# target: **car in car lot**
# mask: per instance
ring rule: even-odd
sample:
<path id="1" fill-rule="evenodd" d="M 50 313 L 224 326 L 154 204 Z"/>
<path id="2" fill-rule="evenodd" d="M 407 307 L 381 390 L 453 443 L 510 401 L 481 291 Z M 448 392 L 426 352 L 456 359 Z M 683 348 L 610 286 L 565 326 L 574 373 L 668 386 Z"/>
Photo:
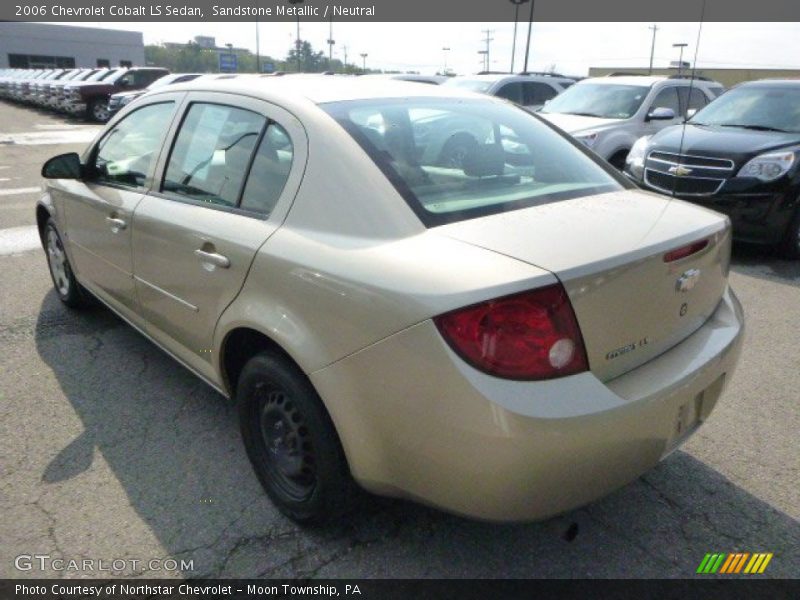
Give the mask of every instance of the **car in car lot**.
<path id="1" fill-rule="evenodd" d="M 462 76 L 457 76 L 450 78 L 441 85 L 444 85 L 507 99 L 529 110 L 537 111 L 547 102 L 575 83 L 575 79 L 552 73 L 536 72 L 518 74 L 500 73 L 481 73 L 476 75 Z"/>
<path id="2" fill-rule="evenodd" d="M 494 521 L 542 518 L 593 500 L 636 478 L 674 450 L 708 418 L 735 366 L 743 334 L 743 313 L 729 285 L 730 224 L 726 216 L 682 201 L 643 192 L 590 151 L 538 117 L 505 101 L 446 87 L 323 77 L 200 79 L 150 92 L 118 113 L 83 153 L 56 156 L 42 167 L 46 185 L 35 214 L 57 296 L 69 307 L 97 298 L 218 391 L 237 402 L 243 440 L 256 474 L 278 508 L 298 522 L 317 522 L 341 513 L 352 503 L 358 484 L 374 493 L 411 498 L 461 514 Z M 471 123 L 478 142 L 458 166 L 441 164 L 418 145 L 432 138 L 437 121 L 449 132 L 453 121 Z M 415 141 L 417 121 L 425 121 L 427 137 Z"/>
<path id="3" fill-rule="evenodd" d="M 684 125 L 671 127 L 637 141 L 628 157 L 625 173 L 644 188 L 675 196 L 724 213 L 732 219 L 734 239 L 777 246 L 787 258 L 800 258 L 800 80 L 762 80 L 740 84 L 697 113 Z"/>
<path id="4" fill-rule="evenodd" d="M 108 107 L 109 117 L 113 116 L 117 112 L 132 101 L 146 93 L 167 85 L 172 85 L 190 81 L 204 75 L 200 73 L 172 73 L 158 78 L 145 88 L 112 94 L 109 100 Z"/>
<path id="5" fill-rule="evenodd" d="M 682 121 L 690 112 L 702 108 L 725 90 L 719 83 L 701 77 L 624 75 L 584 79 L 541 109 L 542 116 L 574 137 L 620 170 L 624 168 L 626 156 L 637 139 Z"/>
<path id="6" fill-rule="evenodd" d="M 157 79 L 169 74 L 169 69 L 154 67 L 133 67 L 115 69 L 107 76 L 102 79 L 71 84 L 64 87 L 65 99 L 64 108 L 68 113 L 101 123 L 106 122 L 110 117 L 108 106 L 110 96 L 121 91 L 132 91 L 145 88 Z"/>

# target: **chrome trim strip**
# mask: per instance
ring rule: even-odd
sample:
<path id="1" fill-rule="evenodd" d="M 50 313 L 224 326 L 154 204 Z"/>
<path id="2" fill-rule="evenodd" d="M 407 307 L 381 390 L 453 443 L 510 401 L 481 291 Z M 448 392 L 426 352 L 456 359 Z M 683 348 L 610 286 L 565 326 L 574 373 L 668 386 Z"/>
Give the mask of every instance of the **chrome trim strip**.
<path id="1" fill-rule="evenodd" d="M 680 163 L 661 159 L 652 157 L 652 153 L 645 159 L 648 161 L 656 162 L 673 166 L 681 165 L 689 168 L 702 169 L 725 171 L 733 171 L 733 167 L 718 167 L 681 162 Z"/>
<path id="2" fill-rule="evenodd" d="M 677 154 L 672 152 L 668 152 L 660 150 L 651 150 L 647 158 L 650 159 L 650 155 L 654 153 L 659 153 L 665 155 L 676 157 L 679 161 L 682 159 L 690 159 L 694 158 L 702 160 L 712 160 L 727 163 L 730 165 L 727 169 L 732 170 L 735 168 L 735 164 L 732 160 L 725 158 L 684 154 Z M 704 167 L 700 165 L 694 165 L 700 168 L 710 168 L 723 169 L 723 167 Z M 657 159 L 652 159 L 661 162 L 670 162 Z M 686 164 L 682 162 L 679 164 Z M 676 162 L 671 164 L 677 164 Z"/>

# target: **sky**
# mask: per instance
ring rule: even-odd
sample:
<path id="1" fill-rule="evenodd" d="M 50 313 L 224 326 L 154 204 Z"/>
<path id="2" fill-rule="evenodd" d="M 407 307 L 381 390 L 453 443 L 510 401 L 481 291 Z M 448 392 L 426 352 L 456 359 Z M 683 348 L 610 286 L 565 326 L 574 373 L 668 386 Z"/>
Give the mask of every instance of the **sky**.
<path id="1" fill-rule="evenodd" d="M 446 67 L 460 74 L 475 73 L 483 68 L 483 58 L 478 52 L 486 49 L 485 30 L 489 29 L 491 70 L 509 71 L 511 64 L 513 23 L 333 23 L 334 57 L 342 60 L 346 45 L 348 63 L 362 64 L 361 53 L 367 53 L 366 66 L 372 68 L 433 73 Z M 800 68 L 800 23 L 704 23 L 698 49 L 698 23 L 658 23 L 653 66 L 664 67 L 678 59 L 679 50 L 672 44 L 685 42 L 684 60 L 692 62 L 697 51 L 697 67 Z M 577 76 L 586 75 L 590 67 L 629 67 L 648 66 L 652 39 L 651 23 L 550 23 L 533 23 L 528 70 L 551 70 Z M 77 25 L 143 31 L 145 44 L 165 42 L 187 42 L 196 35 L 214 36 L 219 46 L 230 44 L 256 50 L 256 23 L 189 22 L 185 23 L 133 22 L 104 23 L 71 23 Z M 284 59 L 295 38 L 297 28 L 294 23 L 260 22 L 259 27 L 261 54 Z M 328 51 L 329 24 L 322 22 L 301 22 L 300 38 L 309 41 L 315 50 Z M 522 71 L 528 22 L 521 22 L 518 28 L 515 71 Z"/>

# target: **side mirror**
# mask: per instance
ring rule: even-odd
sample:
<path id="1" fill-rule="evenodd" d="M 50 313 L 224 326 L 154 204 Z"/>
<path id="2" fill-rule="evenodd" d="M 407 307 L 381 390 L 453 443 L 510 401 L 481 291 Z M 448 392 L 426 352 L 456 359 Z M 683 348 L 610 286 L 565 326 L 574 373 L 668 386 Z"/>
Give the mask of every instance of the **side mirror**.
<path id="1" fill-rule="evenodd" d="M 82 169 L 79 154 L 72 152 L 53 157 L 44 163 L 41 172 L 42 177 L 49 179 L 81 179 L 82 175 Z"/>
<path id="2" fill-rule="evenodd" d="M 658 107 L 651 110 L 647 115 L 646 120 L 650 121 L 671 120 L 675 118 L 675 112 L 673 109 L 664 107 Z"/>

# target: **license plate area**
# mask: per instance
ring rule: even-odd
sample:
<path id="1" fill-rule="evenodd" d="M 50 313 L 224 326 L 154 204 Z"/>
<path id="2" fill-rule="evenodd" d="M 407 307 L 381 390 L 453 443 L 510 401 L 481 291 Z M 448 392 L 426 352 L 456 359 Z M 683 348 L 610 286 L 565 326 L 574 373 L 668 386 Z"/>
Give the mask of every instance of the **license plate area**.
<path id="1" fill-rule="evenodd" d="M 673 417 L 671 433 L 665 449 L 664 456 L 672 452 L 678 447 L 698 428 L 701 423 L 701 419 L 705 390 L 697 394 L 695 397 L 679 406 Z"/>

